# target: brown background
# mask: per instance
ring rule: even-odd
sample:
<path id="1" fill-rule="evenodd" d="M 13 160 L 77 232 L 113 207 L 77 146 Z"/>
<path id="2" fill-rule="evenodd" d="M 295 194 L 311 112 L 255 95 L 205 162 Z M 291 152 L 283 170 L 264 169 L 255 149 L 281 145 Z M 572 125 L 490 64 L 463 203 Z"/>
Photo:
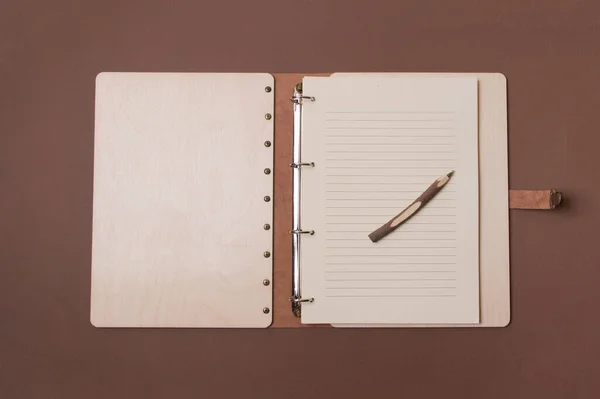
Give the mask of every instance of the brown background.
<path id="1" fill-rule="evenodd" d="M 0 398 L 183 398 L 234 397 L 257 398 L 403 397 L 420 398 L 597 397 L 599 389 L 600 251 L 596 236 L 600 219 L 598 177 L 600 65 L 600 4 L 593 1 L 482 1 L 474 0 L 304 1 L 300 0 L 240 1 L 160 1 L 3 0 L 0 11 Z M 512 211 L 512 324 L 504 329 L 351 330 L 311 329 L 276 330 L 100 330 L 88 324 L 89 304 L 94 98 L 94 76 L 101 71 L 257 71 L 280 72 L 383 71 L 497 71 L 505 73 L 509 81 L 510 188 L 556 188 L 566 192 L 567 202 L 561 211 Z"/>

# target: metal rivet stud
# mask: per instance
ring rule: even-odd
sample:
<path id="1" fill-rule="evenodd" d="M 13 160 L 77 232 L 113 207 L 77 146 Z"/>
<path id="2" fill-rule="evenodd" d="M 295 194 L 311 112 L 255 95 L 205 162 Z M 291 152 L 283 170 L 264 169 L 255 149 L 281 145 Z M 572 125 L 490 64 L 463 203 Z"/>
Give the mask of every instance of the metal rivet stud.
<path id="1" fill-rule="evenodd" d="M 263 308 L 263 313 L 266 314 L 270 313 L 270 309 L 268 307 L 264 307 L 266 308 Z"/>
<path id="2" fill-rule="evenodd" d="M 265 147 L 270 147 L 271 145 L 271 141 L 265 141 L 264 144 Z"/>
<path id="3" fill-rule="evenodd" d="M 272 90 L 271 86 L 266 86 L 265 88 L 265 92 L 270 93 Z"/>
<path id="4" fill-rule="evenodd" d="M 269 258 L 271 255 L 272 254 L 268 251 L 265 251 L 263 254 L 263 255 L 265 258 Z"/>
<path id="5" fill-rule="evenodd" d="M 272 116 L 272 114 L 268 113 L 266 114 L 265 115 L 265 119 L 267 120 L 271 120 Z"/>
<path id="6" fill-rule="evenodd" d="M 271 227 L 270 224 L 264 224 L 263 228 L 265 229 L 263 230 L 270 230 Z"/>
<path id="7" fill-rule="evenodd" d="M 269 175 L 271 173 L 271 169 L 269 168 L 265 168 L 264 171 L 265 174 Z"/>
<path id="8" fill-rule="evenodd" d="M 263 280 L 263 285 L 265 286 L 269 286 L 270 284 L 270 280 L 266 279 Z"/>
<path id="9" fill-rule="evenodd" d="M 264 196 L 264 201 L 266 202 L 270 202 L 271 199 L 270 196 Z"/>

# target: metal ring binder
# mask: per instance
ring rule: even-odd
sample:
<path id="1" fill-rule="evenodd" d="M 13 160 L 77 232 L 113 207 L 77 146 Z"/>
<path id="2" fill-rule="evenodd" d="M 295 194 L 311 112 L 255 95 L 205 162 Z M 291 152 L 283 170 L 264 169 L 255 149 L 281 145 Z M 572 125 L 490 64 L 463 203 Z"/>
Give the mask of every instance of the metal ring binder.
<path id="1" fill-rule="evenodd" d="M 301 317 L 301 303 L 310 303 L 314 301 L 314 298 L 306 299 L 302 299 L 300 285 L 300 239 L 301 235 L 306 234 L 313 235 L 315 230 L 303 230 L 301 227 L 300 203 L 301 205 L 301 171 L 303 167 L 315 167 L 314 162 L 305 163 L 301 161 L 301 134 L 302 112 L 302 104 L 304 99 L 315 102 L 315 97 L 307 96 L 302 95 L 302 85 L 299 84 L 294 88 L 293 95 L 290 99 L 293 104 L 293 161 L 290 165 L 293 169 L 293 211 L 292 230 L 289 231 L 292 235 L 292 296 L 288 299 L 291 302 L 293 314 L 297 317 Z"/>
<path id="2" fill-rule="evenodd" d="M 291 162 L 290 167 L 295 168 L 299 168 L 307 166 L 310 167 L 314 167 L 315 165 L 315 163 L 314 162 L 311 162 L 307 163 L 292 163 Z"/>
<path id="3" fill-rule="evenodd" d="M 314 235 L 315 233 L 315 231 L 313 230 L 290 230 L 289 233 L 292 234 L 307 234 Z"/>
<path id="4" fill-rule="evenodd" d="M 295 91 L 294 96 L 290 98 L 291 99 L 289 100 L 295 104 L 301 104 L 303 99 L 307 99 L 313 102 L 315 101 L 315 97 L 309 96 L 304 96 L 299 94 L 301 93 L 296 90 L 298 89 L 295 89 Z M 298 95 L 295 94 L 298 93 Z"/>
<path id="5" fill-rule="evenodd" d="M 305 302 L 310 303 L 314 302 L 314 298 L 302 299 L 304 298 L 294 297 L 290 297 L 289 300 L 290 302 L 295 303 L 300 303 Z"/>

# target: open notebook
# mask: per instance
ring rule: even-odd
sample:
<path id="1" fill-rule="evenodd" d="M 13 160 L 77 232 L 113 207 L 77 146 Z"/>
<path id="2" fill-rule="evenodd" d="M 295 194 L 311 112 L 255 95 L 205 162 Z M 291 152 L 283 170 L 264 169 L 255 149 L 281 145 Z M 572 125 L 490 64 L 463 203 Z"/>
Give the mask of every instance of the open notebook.
<path id="1" fill-rule="evenodd" d="M 303 240 L 301 271 L 303 296 L 314 298 L 314 302 L 303 306 L 302 317 L 304 323 L 477 323 L 479 319 L 479 274 L 477 78 L 320 78 L 304 79 L 304 91 L 315 97 L 315 102 L 303 102 L 302 157 L 315 162 L 315 167 L 303 170 L 302 212 L 304 224 L 318 233 Z M 438 177 L 455 170 L 450 182 L 423 210 L 384 239 L 375 244 L 366 236 L 411 203 Z"/>
<path id="2" fill-rule="evenodd" d="M 297 326 L 296 319 L 307 325 L 330 324 L 337 327 L 362 326 L 504 326 L 509 322 L 508 197 L 506 127 L 506 82 L 501 74 L 335 74 L 331 76 L 279 77 L 258 73 L 103 73 L 97 78 L 91 308 L 92 323 L 99 327 L 240 327 Z M 370 242 L 368 234 L 392 218 L 424 191 L 436 178 L 455 170 L 449 184 L 419 213 L 379 242 Z M 292 265 L 272 241 L 292 241 Z M 273 175 L 291 167 L 295 179 L 273 185 Z M 293 160 L 282 145 L 294 136 Z M 273 206 L 276 214 L 285 208 L 286 221 L 273 219 Z"/>

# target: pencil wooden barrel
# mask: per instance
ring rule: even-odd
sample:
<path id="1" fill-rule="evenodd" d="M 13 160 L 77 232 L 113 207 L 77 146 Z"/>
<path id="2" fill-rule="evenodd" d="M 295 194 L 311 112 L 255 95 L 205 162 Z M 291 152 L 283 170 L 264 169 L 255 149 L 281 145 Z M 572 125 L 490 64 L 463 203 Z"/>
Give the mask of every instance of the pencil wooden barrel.
<path id="1" fill-rule="evenodd" d="M 392 232 L 413 216 L 429 202 L 437 193 L 441 191 L 448 182 L 454 171 L 453 171 L 445 175 L 442 176 L 437 179 L 413 202 L 401 212 L 389 221 L 371 233 L 368 236 L 373 243 L 377 242 Z"/>

